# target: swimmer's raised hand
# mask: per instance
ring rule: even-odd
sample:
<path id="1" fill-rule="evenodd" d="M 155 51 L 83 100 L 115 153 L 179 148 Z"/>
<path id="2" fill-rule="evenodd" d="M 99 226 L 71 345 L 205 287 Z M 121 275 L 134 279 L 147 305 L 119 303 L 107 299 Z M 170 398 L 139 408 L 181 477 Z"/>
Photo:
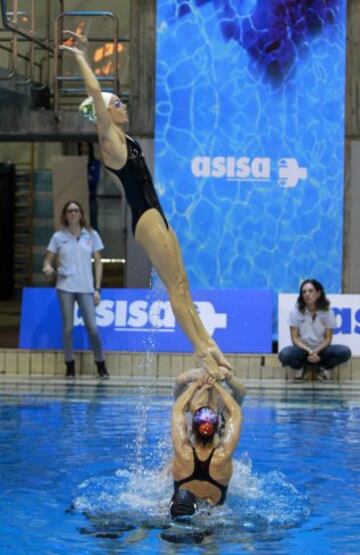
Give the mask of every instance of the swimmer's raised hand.
<path id="1" fill-rule="evenodd" d="M 64 37 L 70 37 L 59 47 L 61 51 L 62 50 L 67 51 L 73 54 L 85 56 L 87 52 L 87 47 L 88 43 L 86 35 L 81 35 L 70 30 L 66 30 L 62 33 Z"/>
<path id="2" fill-rule="evenodd" d="M 207 377 L 206 383 L 209 388 L 213 386 L 215 382 L 216 381 L 217 381 L 213 376 L 209 375 Z"/>
<path id="3" fill-rule="evenodd" d="M 206 381 L 206 379 L 207 375 L 205 374 L 200 376 L 196 379 L 197 388 L 198 386 L 199 390 L 201 388 L 205 385 Z"/>
<path id="4" fill-rule="evenodd" d="M 222 376 L 222 374 L 219 368 L 215 370 L 207 370 L 207 377 L 211 377 L 212 378 L 216 381 L 219 381 L 223 379 Z"/>
<path id="5" fill-rule="evenodd" d="M 227 368 L 220 366 L 219 368 L 220 380 L 223 381 L 227 381 L 231 379 L 234 376 L 233 372 L 229 371 Z"/>

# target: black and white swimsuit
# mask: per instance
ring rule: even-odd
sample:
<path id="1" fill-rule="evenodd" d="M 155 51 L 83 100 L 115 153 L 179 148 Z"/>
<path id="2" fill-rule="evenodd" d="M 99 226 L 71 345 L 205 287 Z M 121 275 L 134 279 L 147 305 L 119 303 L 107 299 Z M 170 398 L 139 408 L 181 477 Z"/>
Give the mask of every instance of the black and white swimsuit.
<path id="1" fill-rule="evenodd" d="M 140 146 L 137 141 L 126 135 L 127 151 L 127 162 L 123 168 L 116 170 L 107 166 L 106 167 L 119 178 L 124 188 L 126 199 L 130 207 L 132 214 L 132 230 L 134 234 L 138 222 L 143 213 L 148 210 L 154 208 L 159 212 L 168 228 L 168 223 L 162 209 L 153 182 L 152 177 L 146 163 Z"/>

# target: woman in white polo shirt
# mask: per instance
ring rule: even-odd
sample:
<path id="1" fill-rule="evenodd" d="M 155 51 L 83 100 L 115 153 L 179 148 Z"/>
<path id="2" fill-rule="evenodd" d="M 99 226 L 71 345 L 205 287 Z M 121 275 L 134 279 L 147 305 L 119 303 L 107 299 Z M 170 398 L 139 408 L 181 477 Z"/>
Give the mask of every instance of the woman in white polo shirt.
<path id="1" fill-rule="evenodd" d="M 64 351 L 66 368 L 66 377 L 75 377 L 75 367 L 72 336 L 74 321 L 74 303 L 77 302 L 89 336 L 99 377 L 104 378 L 109 377 L 105 364 L 99 335 L 96 325 L 95 307 L 100 301 L 100 291 L 102 275 L 102 265 L 100 253 L 104 246 L 98 233 L 87 225 L 83 210 L 80 204 L 75 201 L 69 201 L 64 206 L 61 213 L 61 221 L 62 229 L 53 234 L 49 243 L 44 261 L 43 270 L 46 275 L 52 275 L 55 271 L 52 265 L 57 256 L 56 286 L 63 318 Z M 92 268 L 92 257 L 94 257 L 95 275 L 95 289 Z"/>
<path id="2" fill-rule="evenodd" d="M 291 310 L 288 321 L 293 345 L 282 349 L 279 354 L 279 358 L 283 366 L 289 366 L 296 370 L 295 379 L 302 380 L 305 375 L 304 365 L 313 364 L 317 369 L 317 378 L 321 381 L 331 381 L 331 370 L 336 366 L 347 361 L 351 356 L 351 351 L 347 346 L 339 345 L 331 345 L 333 333 L 336 323 L 335 315 L 330 306 L 330 302 L 326 297 L 324 289 L 321 283 L 314 279 L 306 279 L 300 286 L 299 296 L 295 307 Z"/>

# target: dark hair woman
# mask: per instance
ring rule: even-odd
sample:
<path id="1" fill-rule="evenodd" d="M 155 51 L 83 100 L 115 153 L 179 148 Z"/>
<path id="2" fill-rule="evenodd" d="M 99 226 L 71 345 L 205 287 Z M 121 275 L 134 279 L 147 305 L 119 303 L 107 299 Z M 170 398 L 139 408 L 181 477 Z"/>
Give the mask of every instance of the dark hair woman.
<path id="1" fill-rule="evenodd" d="M 332 345 L 333 330 L 336 326 L 336 320 L 335 315 L 326 296 L 324 288 L 316 279 L 306 279 L 301 284 L 298 298 L 294 307 L 290 312 L 288 321 L 290 328 L 290 333 L 293 345 L 280 350 L 279 357 L 283 366 L 289 366 L 295 370 L 295 380 L 303 380 L 308 369 L 312 368 L 316 370 L 317 379 L 321 381 L 330 381 L 332 377 L 331 372 L 334 367 L 348 360 L 351 356 L 351 351 L 347 346 L 339 345 Z"/>
<path id="2" fill-rule="evenodd" d="M 306 279 L 301 283 L 299 291 L 299 296 L 297 302 L 300 312 L 304 313 L 306 306 L 306 302 L 305 298 L 308 298 L 308 293 L 314 290 L 315 304 L 317 310 L 321 310 L 325 311 L 329 309 L 330 303 L 326 297 L 324 287 L 320 282 L 315 279 Z M 305 287 L 308 285 L 309 287 Z"/>

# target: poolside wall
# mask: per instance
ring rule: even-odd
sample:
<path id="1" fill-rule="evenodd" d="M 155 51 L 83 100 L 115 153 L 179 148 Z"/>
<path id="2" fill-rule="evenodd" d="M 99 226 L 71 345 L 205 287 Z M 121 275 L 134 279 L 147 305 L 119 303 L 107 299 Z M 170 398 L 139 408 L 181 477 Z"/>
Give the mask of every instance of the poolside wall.
<path id="1" fill-rule="evenodd" d="M 105 353 L 109 373 L 113 377 L 122 377 L 137 378 L 143 376 L 161 378 L 173 378 L 183 371 L 194 367 L 192 355 L 187 354 L 155 353 L 151 354 L 131 353 L 112 353 Z M 64 377 L 64 368 L 63 351 L 35 351 L 12 349 L 0 349 L 0 374 L 4 375 Z M 294 380 L 294 371 L 289 368 L 282 368 L 276 355 L 244 355 L 227 355 L 227 359 L 235 367 L 235 373 L 240 379 L 289 381 Z M 334 370 L 334 379 L 340 382 L 352 380 L 360 382 L 360 358 L 352 358 L 351 360 Z M 76 372 L 78 376 L 95 377 L 96 371 L 91 352 L 76 352 Z"/>

